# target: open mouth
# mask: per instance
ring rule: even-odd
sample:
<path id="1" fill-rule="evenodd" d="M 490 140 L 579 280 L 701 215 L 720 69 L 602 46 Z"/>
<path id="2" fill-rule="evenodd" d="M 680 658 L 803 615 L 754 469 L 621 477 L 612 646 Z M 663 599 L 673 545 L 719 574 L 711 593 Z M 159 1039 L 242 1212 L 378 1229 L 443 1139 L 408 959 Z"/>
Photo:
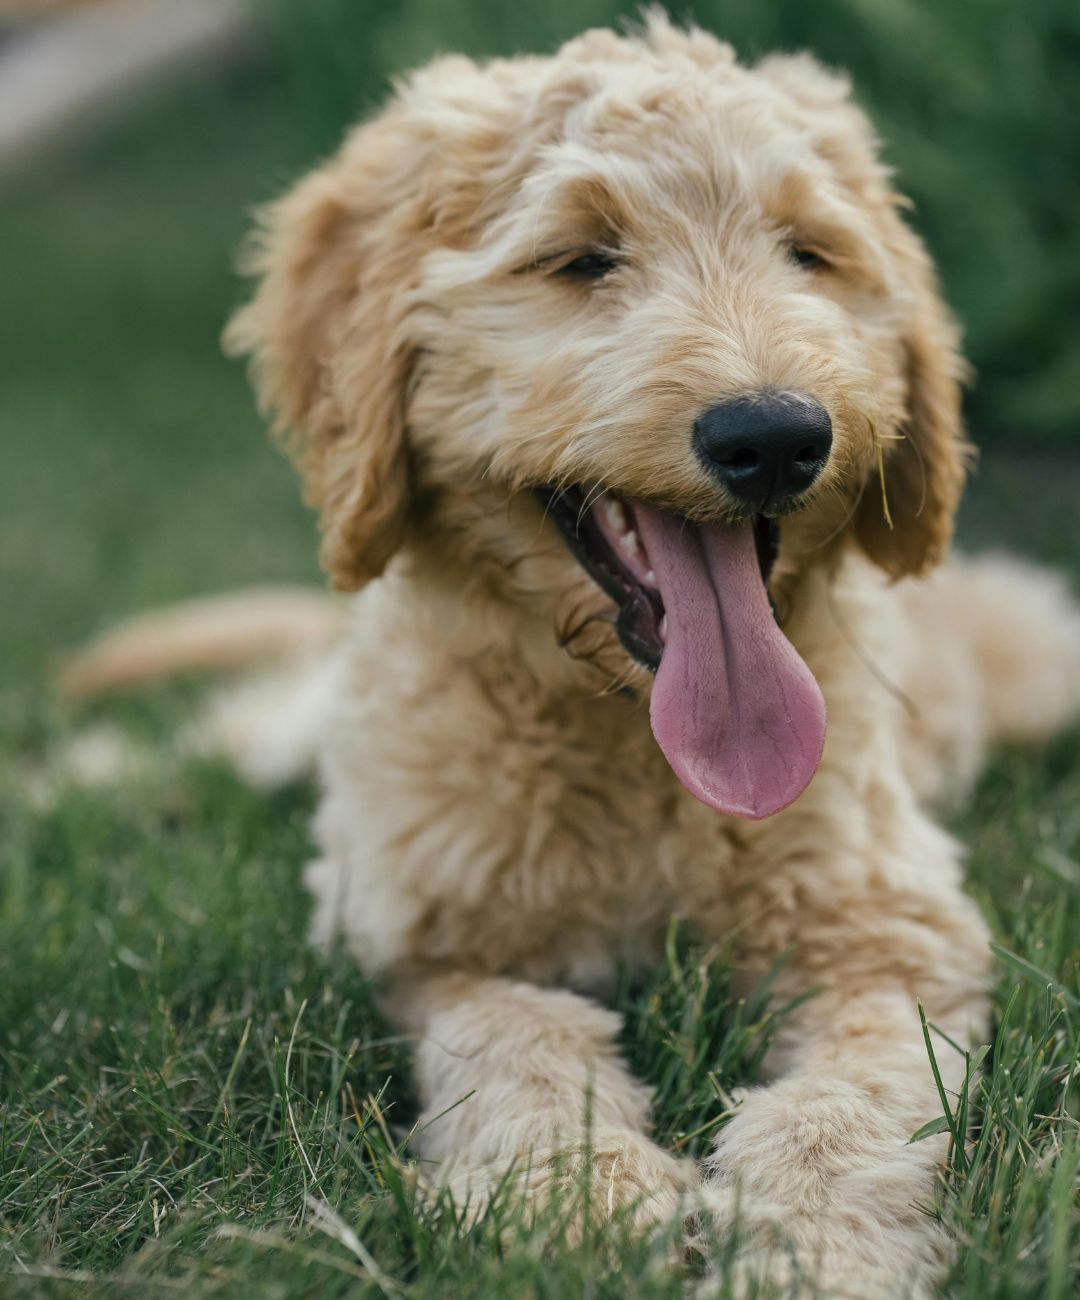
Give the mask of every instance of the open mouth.
<path id="1" fill-rule="evenodd" d="M 620 641 L 633 658 L 656 674 L 649 702 L 653 734 L 679 780 L 697 799 L 729 815 L 759 819 L 781 810 L 802 793 L 820 762 L 825 736 L 825 704 L 813 675 L 776 623 L 765 586 L 778 548 L 776 524 L 766 519 L 699 524 L 639 500 L 622 499 L 609 492 L 544 489 L 539 495 L 578 562 L 617 606 L 615 625 Z"/>
<path id="2" fill-rule="evenodd" d="M 574 487 L 560 489 L 538 488 L 539 498 L 580 565 L 617 606 L 616 631 L 624 648 L 637 662 L 654 674 L 660 666 L 667 630 L 667 617 L 656 574 L 649 557 L 636 513 L 644 507 L 611 493 Z M 762 583 L 766 590 L 778 549 L 778 524 L 760 514 L 751 523 Z M 692 529 L 696 526 L 686 520 L 685 527 Z"/>

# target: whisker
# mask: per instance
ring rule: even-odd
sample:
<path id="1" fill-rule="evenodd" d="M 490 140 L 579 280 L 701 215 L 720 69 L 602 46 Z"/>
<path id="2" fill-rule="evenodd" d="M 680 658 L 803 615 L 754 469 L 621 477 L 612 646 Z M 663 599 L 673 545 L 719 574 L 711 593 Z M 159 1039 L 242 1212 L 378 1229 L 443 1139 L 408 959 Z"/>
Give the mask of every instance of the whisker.
<path id="1" fill-rule="evenodd" d="M 855 515 L 864 496 L 867 484 L 864 480 L 848 512 L 840 522 L 825 538 L 811 546 L 807 547 L 808 550 L 822 549 L 827 546 L 848 527 Z M 839 498 L 844 499 L 839 485 L 832 485 L 831 489 Z"/>
<path id="2" fill-rule="evenodd" d="M 605 488 L 602 483 L 598 483 L 588 490 L 585 494 L 578 512 L 575 528 L 579 530 L 583 519 L 589 511 L 593 504 L 605 492 Z"/>

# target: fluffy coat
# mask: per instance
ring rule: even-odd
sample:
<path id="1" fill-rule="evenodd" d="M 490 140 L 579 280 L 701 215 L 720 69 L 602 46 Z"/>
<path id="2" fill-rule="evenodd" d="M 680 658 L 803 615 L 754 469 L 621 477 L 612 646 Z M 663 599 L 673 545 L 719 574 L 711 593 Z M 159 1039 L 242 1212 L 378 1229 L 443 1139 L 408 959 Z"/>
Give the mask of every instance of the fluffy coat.
<path id="1" fill-rule="evenodd" d="M 292 713 L 277 688 L 253 687 L 218 711 L 218 733 L 276 777 L 316 747 L 322 795 L 314 828 L 321 855 L 308 871 L 318 941 L 341 934 L 416 1039 L 422 1153 L 460 1195 L 478 1199 L 512 1167 L 536 1194 L 583 1164 L 585 1093 L 591 1088 L 591 1164 L 600 1206 L 633 1205 L 644 1220 L 705 1204 L 721 1229 L 740 1203 L 744 1278 L 804 1270 L 824 1287 L 892 1297 L 925 1291 L 940 1268 L 945 1242 L 927 1211 L 945 1138 L 907 1141 L 939 1109 L 916 1010 L 962 1044 L 987 1032 L 987 928 L 961 886 L 958 845 L 932 821 L 925 804 L 967 788 L 990 738 L 1048 732 L 1076 709 L 1078 625 L 1063 596 L 1016 567 L 950 568 L 928 586 L 889 580 L 929 572 L 946 553 L 968 454 L 958 415 L 963 363 L 929 263 L 844 79 L 802 55 L 740 67 L 727 45 L 654 15 L 638 35 L 590 32 L 552 56 L 487 63 L 445 58 L 403 81 L 387 106 L 265 215 L 248 262 L 260 285 L 227 332 L 231 349 L 252 354 L 256 384 L 294 456 L 322 524 L 322 561 L 338 588 L 360 590 L 333 666 L 320 668 Z M 758 822 L 721 817 L 680 787 L 648 731 L 649 676 L 618 644 L 609 600 L 574 561 L 530 489 L 541 484 L 593 484 L 698 519 L 722 516 L 728 506 L 689 451 L 693 417 L 717 398 L 770 386 L 811 392 L 829 411 L 835 439 L 825 474 L 781 525 L 770 590 L 783 630 L 821 684 L 829 712 L 826 751 L 809 789 L 787 810 Z M 747 1096 L 700 1171 L 660 1150 L 648 1137 L 649 1094 L 618 1056 L 618 1018 L 599 1004 L 619 964 L 651 961 L 673 914 L 729 949 L 747 982 L 786 959 L 774 987 L 781 1000 L 815 991 L 787 1021 L 767 1063 L 768 1082 Z M 597 246 L 620 251 L 611 282 L 586 286 L 559 279 L 560 260 Z M 997 633 L 1002 601 L 1023 603 L 1046 648 L 1037 674 L 1024 669 L 1025 640 Z M 961 1083 L 963 1058 L 941 1048 L 946 1086 Z M 790 247 L 813 250 L 812 266 L 794 263 Z"/>

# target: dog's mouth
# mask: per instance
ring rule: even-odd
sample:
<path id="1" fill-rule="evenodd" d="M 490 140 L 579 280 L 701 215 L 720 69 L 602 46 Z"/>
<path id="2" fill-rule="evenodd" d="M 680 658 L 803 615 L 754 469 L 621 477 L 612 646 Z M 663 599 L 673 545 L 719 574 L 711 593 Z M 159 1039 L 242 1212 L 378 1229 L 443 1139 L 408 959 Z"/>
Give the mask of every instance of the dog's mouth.
<path id="1" fill-rule="evenodd" d="M 544 487 L 538 493 L 547 513 L 555 520 L 571 552 L 585 571 L 617 605 L 616 630 L 622 645 L 637 662 L 654 674 L 661 662 L 667 630 L 666 613 L 660 588 L 638 525 L 638 513 L 647 507 L 611 493 L 573 487 L 559 490 Z M 777 553 L 779 531 L 777 521 L 758 515 L 751 525 L 762 582 L 766 588 Z M 681 521 L 683 527 L 693 530 L 697 527 L 688 520 Z"/>
<path id="2" fill-rule="evenodd" d="M 754 818 L 769 816 L 791 803 L 807 786 L 822 755 L 825 727 L 824 703 L 816 681 L 773 618 L 766 585 L 777 550 L 777 524 L 770 520 L 699 524 L 639 500 L 623 499 L 610 492 L 572 488 L 541 490 L 541 498 L 578 562 L 617 606 L 615 629 L 629 655 L 656 674 L 649 709 L 654 736 L 679 779 L 699 800 L 729 815 Z"/>

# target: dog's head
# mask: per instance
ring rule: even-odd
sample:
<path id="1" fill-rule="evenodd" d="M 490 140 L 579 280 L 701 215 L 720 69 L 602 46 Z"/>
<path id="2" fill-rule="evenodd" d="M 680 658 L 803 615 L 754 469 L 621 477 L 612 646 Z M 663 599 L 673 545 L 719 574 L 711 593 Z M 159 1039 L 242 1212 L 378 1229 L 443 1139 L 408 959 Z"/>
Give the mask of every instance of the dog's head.
<path id="1" fill-rule="evenodd" d="M 944 554 L 965 467 L 957 390 L 963 366 L 922 245 L 903 221 L 867 121 L 849 101 L 847 83 L 802 55 L 740 68 L 726 45 L 653 16 L 638 37 L 591 32 L 549 58 L 476 64 L 445 58 L 406 81 L 379 116 L 355 130 L 338 155 L 269 210 L 252 261 L 262 283 L 229 328 L 229 345 L 253 355 L 257 386 L 288 438 L 323 528 L 322 560 L 336 585 L 353 590 L 378 574 L 404 542 L 462 580 L 487 582 L 508 599 L 547 603 L 572 646 L 614 668 L 616 655 L 660 672 L 652 696 L 654 731 L 686 785 L 719 807 L 756 816 L 774 810 L 802 790 L 820 754 L 824 718 L 812 679 L 770 619 L 765 593 L 852 542 L 893 576 L 922 572 Z M 753 733 L 766 739 L 738 790 L 703 769 L 745 764 Z M 719 750 L 710 717 L 749 712 Z M 579 564 L 553 551 L 551 522 L 560 528 Z"/>

